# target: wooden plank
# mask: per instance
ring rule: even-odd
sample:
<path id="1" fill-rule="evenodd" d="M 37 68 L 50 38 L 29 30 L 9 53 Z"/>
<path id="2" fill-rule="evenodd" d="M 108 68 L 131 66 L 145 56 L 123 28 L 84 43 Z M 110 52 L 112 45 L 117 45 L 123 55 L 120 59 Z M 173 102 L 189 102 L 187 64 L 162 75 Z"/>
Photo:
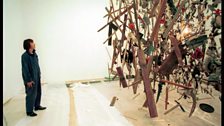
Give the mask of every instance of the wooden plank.
<path id="1" fill-rule="evenodd" d="M 116 70 L 117 68 L 117 72 L 120 79 L 120 83 L 121 83 L 123 88 L 126 88 L 127 87 L 127 83 L 122 69 L 120 68 L 122 67 L 117 67 Z"/>
<path id="2" fill-rule="evenodd" d="M 69 88 L 68 89 L 70 100 L 70 109 L 69 113 L 70 111 L 69 116 L 69 126 L 77 126 L 78 125 L 77 122 L 77 117 L 75 109 L 74 99 L 73 90 Z"/>
<path id="3" fill-rule="evenodd" d="M 168 102 L 168 98 L 169 86 L 166 86 L 166 90 L 165 101 L 165 110 L 167 110 L 167 107 L 169 103 Z"/>
<path id="4" fill-rule="evenodd" d="M 116 10 L 114 10 L 114 11 L 107 14 L 103 17 L 103 18 L 107 17 L 112 14 L 116 12 L 121 11 L 121 10 L 126 8 L 127 7 L 123 7 L 121 8 L 120 8 Z"/>
<path id="5" fill-rule="evenodd" d="M 178 60 L 174 50 L 173 50 L 163 62 L 159 69 L 158 68 L 158 73 L 160 73 L 162 75 L 167 75 L 171 74 L 173 70 L 177 68 L 178 64 Z M 186 55 L 187 51 L 184 49 L 183 48 L 180 44 L 179 46 L 181 54 L 182 55 Z"/>
<path id="6" fill-rule="evenodd" d="M 137 79 L 139 80 L 134 80 L 134 83 L 133 81 L 131 85 L 128 85 L 128 87 L 133 86 L 138 84 L 143 80 L 141 79 Z M 134 92 L 134 94 L 135 94 L 135 93 Z"/>
<path id="7" fill-rule="evenodd" d="M 134 82 L 138 81 L 141 77 L 139 71 L 137 67 L 136 54 L 135 56 L 136 52 L 134 46 L 132 46 L 133 60 L 133 66 L 135 70 L 135 77 Z M 136 82 L 138 83 L 132 86 L 133 88 L 133 93 L 136 94 L 137 93 L 137 89 L 138 85 L 141 81 L 140 82 Z"/>
<path id="8" fill-rule="evenodd" d="M 115 96 L 114 96 L 111 101 L 110 106 L 114 106 L 115 102 L 119 99 Z"/>
<path id="9" fill-rule="evenodd" d="M 192 87 L 185 86 L 184 84 L 179 84 L 166 80 L 161 80 L 159 81 L 164 82 L 168 84 L 177 86 L 183 88 L 188 89 L 192 89 Z"/>
<path id="10" fill-rule="evenodd" d="M 124 19 L 123 29 L 121 33 L 122 33 L 121 42 L 122 43 L 123 43 L 126 37 L 125 36 L 126 26 L 127 20 L 127 16 L 129 15 L 125 14 Z"/>
<path id="11" fill-rule="evenodd" d="M 150 41 L 155 41 L 156 37 L 158 37 L 158 33 L 160 25 L 160 22 L 162 18 L 162 16 L 165 10 L 166 6 L 166 4 L 167 0 L 162 0 L 162 1 L 161 5 L 162 3 L 161 8 L 158 15 L 155 25 L 153 28 L 152 33 L 150 39 Z M 154 43 L 154 45 L 157 45 L 157 43 Z"/>
<path id="12" fill-rule="evenodd" d="M 181 14 L 182 9 L 187 1 L 188 0 L 183 0 L 178 9 L 173 18 L 171 22 L 168 26 L 163 35 L 163 38 L 167 38 L 168 34 L 172 28 L 174 24 L 174 22 L 175 24 L 177 19 L 178 19 L 180 12 Z"/>
<path id="13" fill-rule="evenodd" d="M 171 36 L 169 37 L 174 47 L 175 53 L 177 58 L 180 65 L 181 66 L 183 66 L 182 55 L 180 51 L 179 46 L 177 46 L 181 43 L 173 36 Z"/>
<path id="14" fill-rule="evenodd" d="M 130 18 L 130 23 L 133 23 L 131 11 L 130 10 L 132 9 L 129 9 L 128 12 L 128 14 Z M 129 1 L 123 0 L 124 5 L 127 7 L 129 3 Z M 133 6 L 135 6 L 134 3 Z"/>
<path id="15" fill-rule="evenodd" d="M 121 16 L 127 12 L 127 11 L 133 7 L 132 5 L 130 6 L 124 10 L 121 14 L 116 17 L 109 22 L 97 31 L 98 32 L 100 32 L 102 30 L 108 25 L 112 22 L 118 19 L 119 17 L 120 19 L 120 15 Z"/>
<path id="16" fill-rule="evenodd" d="M 178 104 L 174 106 L 165 112 L 164 111 L 164 115 L 165 115 L 172 111 L 181 105 Z"/>
<path id="17" fill-rule="evenodd" d="M 155 102 L 154 98 L 154 94 L 152 90 L 151 84 L 151 80 L 149 78 L 149 74 L 147 70 L 147 67 L 144 55 L 144 51 L 140 49 L 138 51 L 139 62 L 142 72 L 142 76 L 144 84 L 146 95 L 147 100 L 147 104 L 149 111 L 150 116 L 151 118 L 158 117 L 158 115 Z"/>
<path id="18" fill-rule="evenodd" d="M 111 67 L 111 71 L 112 71 L 117 58 L 119 53 L 117 53 L 117 40 L 115 40 L 117 39 L 113 40 L 113 54 Z"/>
<path id="19" fill-rule="evenodd" d="M 153 61 L 153 56 L 149 56 L 149 60 L 147 64 L 147 70 L 149 74 L 151 71 L 151 69 Z"/>
<path id="20" fill-rule="evenodd" d="M 153 0 L 151 6 L 153 3 L 153 6 L 150 12 L 149 13 L 149 17 L 151 17 L 155 16 L 155 12 L 157 7 L 159 3 L 159 0 Z"/>
<path id="21" fill-rule="evenodd" d="M 111 34 L 110 33 L 110 37 L 109 35 L 108 38 L 102 43 L 105 44 L 115 33 L 116 35 L 117 30 L 115 31 Z M 119 28 L 124 24 L 122 24 L 117 27 Z"/>
<path id="22" fill-rule="evenodd" d="M 112 30 L 112 25 L 115 25 L 111 23 L 109 25 L 108 37 L 111 36 L 112 32 L 113 28 Z M 110 46 L 111 45 L 112 37 L 110 37 L 108 41 L 108 46 Z"/>
<path id="23" fill-rule="evenodd" d="M 108 16 L 111 18 L 112 18 L 113 21 L 114 19 L 114 21 L 117 26 L 119 26 L 117 22 L 116 23 L 116 19 L 115 21 L 114 18 L 116 18 L 112 15 Z M 105 8 L 108 13 L 110 13 L 110 12 L 106 6 Z M 116 27 L 120 30 L 121 33 L 122 31 L 120 27 Z M 112 23 L 111 21 L 109 25 L 113 24 Z M 112 7 L 112 9 L 113 9 L 113 8 Z"/>

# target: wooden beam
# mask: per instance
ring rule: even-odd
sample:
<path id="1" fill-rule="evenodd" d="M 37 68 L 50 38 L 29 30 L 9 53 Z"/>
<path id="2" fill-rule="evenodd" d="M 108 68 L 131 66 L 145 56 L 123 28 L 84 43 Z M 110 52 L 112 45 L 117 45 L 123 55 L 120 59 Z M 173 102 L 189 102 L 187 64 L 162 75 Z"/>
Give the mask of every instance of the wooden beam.
<path id="1" fill-rule="evenodd" d="M 102 30 L 108 25 L 112 22 L 118 19 L 118 17 L 119 19 L 121 15 L 122 16 L 124 14 L 134 6 L 132 5 L 130 6 L 124 10 L 121 14 L 116 17 L 109 22 L 97 31 L 98 32 L 100 32 Z"/>
<path id="2" fill-rule="evenodd" d="M 169 86 L 166 86 L 166 90 L 165 103 L 165 110 L 167 110 L 167 107 L 169 103 L 168 100 L 168 96 L 169 96 L 168 94 L 169 90 Z"/>
<path id="3" fill-rule="evenodd" d="M 173 27 L 174 23 L 176 23 L 177 18 L 178 19 L 180 12 L 181 14 L 182 9 L 187 1 L 188 0 L 183 0 L 178 9 L 173 18 L 171 22 L 165 31 L 163 35 L 163 38 L 167 38 L 168 34 Z"/>
<path id="4" fill-rule="evenodd" d="M 175 53 L 177 58 L 180 65 L 181 66 L 183 66 L 182 55 L 180 51 L 179 46 L 177 46 L 181 43 L 173 36 L 171 36 L 169 37 L 174 47 Z"/>
<path id="5" fill-rule="evenodd" d="M 117 67 L 116 70 L 117 68 L 117 72 L 120 79 L 120 83 L 121 83 L 123 88 L 126 88 L 127 87 L 127 83 L 125 77 L 124 76 L 123 69 L 122 71 L 121 67 Z"/>
<path id="6" fill-rule="evenodd" d="M 151 73 L 148 73 L 147 68 L 147 67 L 144 55 L 144 51 L 140 49 L 139 48 L 138 53 L 139 62 L 142 72 L 142 76 L 144 84 L 146 94 L 147 102 L 148 107 L 150 116 L 151 118 L 158 117 L 158 115 L 156 105 L 154 98 L 154 94 L 152 90 L 151 84 L 151 80 L 149 78 L 149 74 Z M 149 59 L 152 60 L 154 59 Z"/>
<path id="7" fill-rule="evenodd" d="M 103 18 L 107 17 L 112 14 L 126 8 L 127 7 L 123 7 L 121 8 L 116 10 L 105 15 Z"/>
<path id="8" fill-rule="evenodd" d="M 175 86 L 181 87 L 186 89 L 194 89 L 192 87 L 185 86 L 184 84 L 178 84 L 167 80 L 159 80 L 159 81 L 167 83 L 167 84 L 170 84 L 170 85 L 175 85 Z M 157 80 L 158 81 L 158 80 Z"/>
<path id="9" fill-rule="evenodd" d="M 161 5 L 162 3 L 161 8 L 157 17 L 157 19 L 154 27 L 153 28 L 152 33 L 150 39 L 151 41 L 155 41 L 156 37 L 158 37 L 158 33 L 160 25 L 160 22 L 162 18 L 162 16 L 165 10 L 166 6 L 166 4 L 167 0 L 162 0 L 162 1 Z M 154 42 L 154 46 L 158 44 Z"/>

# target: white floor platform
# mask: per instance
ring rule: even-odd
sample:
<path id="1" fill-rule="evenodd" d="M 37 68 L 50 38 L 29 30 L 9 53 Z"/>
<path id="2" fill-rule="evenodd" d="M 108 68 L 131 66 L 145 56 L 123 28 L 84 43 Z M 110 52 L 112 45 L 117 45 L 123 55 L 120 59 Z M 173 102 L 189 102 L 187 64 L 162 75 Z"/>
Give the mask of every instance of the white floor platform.
<path id="1" fill-rule="evenodd" d="M 5 105 L 3 111 L 6 118 L 7 126 L 66 126 L 68 125 L 69 115 L 69 97 L 67 89 L 65 85 L 44 85 L 42 88 L 42 105 L 47 107 L 47 109 L 43 111 L 37 111 L 35 112 L 39 115 L 35 117 L 28 117 L 26 116 L 25 107 L 25 94 L 23 93 L 13 98 L 10 102 Z"/>
<path id="2" fill-rule="evenodd" d="M 165 91 L 163 90 L 160 100 L 157 104 L 157 108 L 159 117 L 155 118 L 150 118 L 148 113 L 148 109 L 142 108 L 142 105 L 145 99 L 145 95 L 143 92 L 143 85 L 141 84 L 137 92 L 141 94 L 134 99 L 133 100 L 134 95 L 131 88 L 120 88 L 118 80 L 111 82 L 104 82 L 95 84 L 87 85 L 80 84 L 78 83 L 74 84 L 72 88 L 74 96 L 75 110 L 77 121 L 78 126 L 221 126 L 221 101 L 219 100 L 220 92 L 213 91 L 214 98 L 203 100 L 199 100 L 195 111 L 192 117 L 188 117 L 191 106 L 190 100 L 181 99 L 180 102 L 186 111 L 187 112 L 183 112 L 178 108 L 166 115 L 164 115 L 164 96 Z M 7 126 L 69 126 L 70 110 L 70 98 L 67 87 L 63 84 L 59 85 L 48 84 L 43 86 L 42 99 L 42 105 L 47 107 L 47 109 L 43 111 L 37 111 L 38 117 L 27 117 L 25 113 L 25 94 L 23 91 L 19 94 L 6 104 L 5 104 L 3 108 L 3 112 Z M 209 104 L 215 108 L 215 111 L 212 113 L 207 113 L 203 111 L 199 108 L 199 103 L 205 103 Z M 175 105 L 174 99 L 179 98 L 179 94 L 174 90 L 170 92 L 168 109 Z M 114 107 L 110 107 L 110 102 L 113 97 L 114 96 L 118 97 Z M 210 97 L 208 94 L 199 94 L 198 97 L 203 98 Z"/>
<path id="3" fill-rule="evenodd" d="M 134 126 L 129 122 L 128 122 L 126 118 L 114 107 L 110 107 L 110 101 L 104 97 L 101 93 L 92 86 L 91 85 L 75 84 L 75 86 L 73 88 L 74 92 L 75 104 L 76 112 L 77 114 L 78 126 Z"/>

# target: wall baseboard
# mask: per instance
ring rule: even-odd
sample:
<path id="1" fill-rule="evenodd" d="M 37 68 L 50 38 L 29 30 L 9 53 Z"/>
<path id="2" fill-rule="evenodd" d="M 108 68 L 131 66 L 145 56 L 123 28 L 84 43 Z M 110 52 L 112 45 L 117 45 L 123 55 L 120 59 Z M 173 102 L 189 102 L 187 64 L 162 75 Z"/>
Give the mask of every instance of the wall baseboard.
<path id="1" fill-rule="evenodd" d="M 13 96 L 14 98 L 15 96 L 20 94 L 20 92 L 24 90 L 23 88 L 25 87 L 21 87 L 21 88 L 17 90 L 17 92 L 13 95 L 4 97 L 4 94 L 3 97 L 3 107 L 5 105 L 12 100 Z"/>
<path id="2" fill-rule="evenodd" d="M 10 102 L 13 97 L 9 97 L 11 98 L 3 98 L 3 106 Z"/>

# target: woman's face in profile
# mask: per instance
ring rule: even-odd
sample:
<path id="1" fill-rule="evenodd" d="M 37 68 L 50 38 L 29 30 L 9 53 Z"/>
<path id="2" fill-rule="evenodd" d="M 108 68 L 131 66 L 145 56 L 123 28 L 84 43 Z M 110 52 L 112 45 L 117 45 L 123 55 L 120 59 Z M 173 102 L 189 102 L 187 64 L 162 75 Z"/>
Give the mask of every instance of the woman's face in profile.
<path id="1" fill-rule="evenodd" d="M 30 48 L 33 49 L 35 49 L 35 43 L 33 42 L 30 43 Z"/>

